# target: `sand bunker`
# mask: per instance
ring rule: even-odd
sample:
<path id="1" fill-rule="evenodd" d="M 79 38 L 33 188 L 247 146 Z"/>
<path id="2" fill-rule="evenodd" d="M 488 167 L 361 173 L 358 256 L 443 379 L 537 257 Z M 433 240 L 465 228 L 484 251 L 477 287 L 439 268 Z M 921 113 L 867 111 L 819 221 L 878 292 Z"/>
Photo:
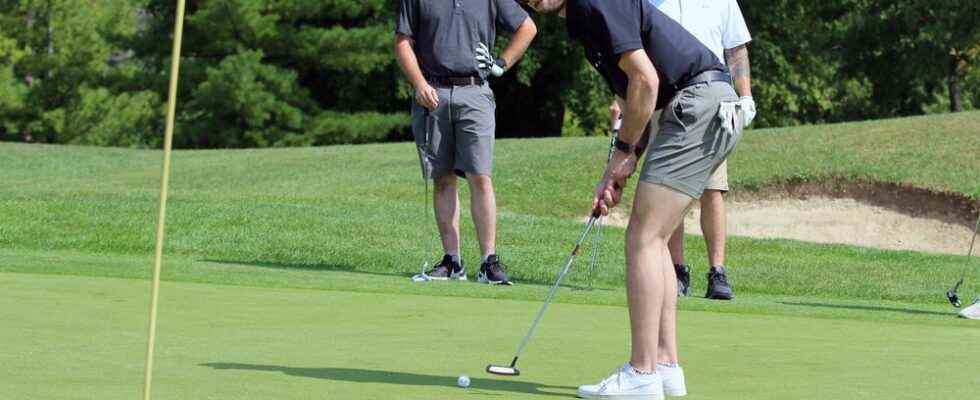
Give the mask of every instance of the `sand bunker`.
<path id="1" fill-rule="evenodd" d="M 966 255 L 973 232 L 974 213 L 965 211 L 962 206 L 942 206 L 935 201 L 915 201 L 898 203 L 888 200 L 888 196 L 864 196 L 860 199 L 848 198 L 848 190 L 833 191 L 834 196 L 828 196 L 826 191 L 813 189 L 801 190 L 797 188 L 779 189 L 779 194 L 771 192 L 764 195 L 734 195 L 728 201 L 728 235 L 758 238 L 783 238 L 820 243 L 836 243 L 892 250 L 903 250 L 960 255 Z M 700 211 L 696 206 L 686 219 L 686 233 L 700 235 Z M 624 209 L 618 211 L 607 220 L 611 224 L 625 227 L 627 220 Z M 974 249 L 974 256 L 980 257 L 980 249 Z M 883 199 L 882 204 L 874 204 L 875 199 Z"/>

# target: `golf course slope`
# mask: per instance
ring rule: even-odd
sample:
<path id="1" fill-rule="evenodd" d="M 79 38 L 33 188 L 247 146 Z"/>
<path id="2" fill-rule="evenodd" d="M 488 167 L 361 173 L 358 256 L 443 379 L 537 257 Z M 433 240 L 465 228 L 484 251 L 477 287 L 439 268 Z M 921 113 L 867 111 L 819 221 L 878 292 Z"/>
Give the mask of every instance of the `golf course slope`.
<path id="1" fill-rule="evenodd" d="M 600 174 L 608 140 L 600 137 L 498 140 L 495 180 L 499 211 L 499 251 L 517 286 L 489 287 L 470 282 L 414 284 L 407 278 L 440 255 L 411 143 L 254 150 L 180 150 L 174 153 L 153 386 L 155 399 L 361 399 L 570 398 L 578 384 L 591 383 L 625 360 L 628 351 L 621 227 L 606 225 L 594 281 L 589 279 L 587 253 L 580 257 L 521 360 L 522 376 L 505 379 L 480 372 L 487 363 L 507 363 L 580 230 L 595 179 Z M 802 231 L 821 231 L 832 243 L 784 233 L 744 234 L 733 228 L 727 256 L 736 297 L 731 303 L 684 297 L 680 302 L 681 360 L 687 371 L 690 399 L 907 399 L 972 398 L 980 381 L 971 368 L 980 362 L 980 323 L 958 319 L 942 294 L 966 271 L 960 294 L 966 301 L 980 293 L 980 260 L 964 258 L 980 197 L 980 112 L 875 121 L 748 131 L 731 161 L 732 213 L 753 213 L 753 205 L 797 204 L 795 209 L 760 214 L 755 227 L 768 220 Z M 0 344 L 0 399 L 126 399 L 140 394 L 162 152 L 148 150 L 0 143 Z M 901 224 L 878 231 L 903 230 L 902 242 L 925 236 L 947 236 L 949 250 L 860 242 L 862 213 L 833 220 L 824 202 L 840 202 L 948 225 L 946 233 Z M 691 236 L 687 251 L 696 296 L 704 292 L 704 241 Z M 463 217 L 463 257 L 471 267 L 478 263 L 472 223 Z M 454 386 L 459 374 L 473 378 L 468 390 Z M 469 215 L 468 190 L 462 187 L 463 215 Z"/>

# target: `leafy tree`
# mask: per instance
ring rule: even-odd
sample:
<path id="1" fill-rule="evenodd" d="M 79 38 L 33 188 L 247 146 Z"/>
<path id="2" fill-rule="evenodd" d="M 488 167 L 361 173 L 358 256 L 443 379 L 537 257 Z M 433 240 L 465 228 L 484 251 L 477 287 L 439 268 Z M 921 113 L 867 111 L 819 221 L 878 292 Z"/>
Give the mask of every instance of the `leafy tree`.
<path id="1" fill-rule="evenodd" d="M 105 125 L 75 123 L 93 117 L 93 107 L 101 107 L 101 118 L 113 118 L 118 114 L 131 114 L 116 121 L 114 132 L 99 132 L 103 137 L 99 144 L 124 145 L 142 145 L 147 127 L 145 123 L 156 115 L 155 93 L 143 91 L 127 92 L 117 89 L 117 70 L 135 62 L 128 58 L 122 43 L 137 30 L 139 5 L 129 0 L 21 0 L 0 4 L 0 46 L 8 61 L 0 71 L 0 86 L 4 94 L 0 103 L 0 115 L 7 136 L 18 134 L 25 138 L 50 142 L 73 142 L 93 132 L 85 129 L 102 129 Z M 114 103 L 124 107 L 112 109 L 95 101 Z M 143 115 L 132 116 L 135 109 L 142 110 Z M 113 136 L 116 141 L 104 141 Z M 130 104 L 134 99 L 139 104 Z"/>

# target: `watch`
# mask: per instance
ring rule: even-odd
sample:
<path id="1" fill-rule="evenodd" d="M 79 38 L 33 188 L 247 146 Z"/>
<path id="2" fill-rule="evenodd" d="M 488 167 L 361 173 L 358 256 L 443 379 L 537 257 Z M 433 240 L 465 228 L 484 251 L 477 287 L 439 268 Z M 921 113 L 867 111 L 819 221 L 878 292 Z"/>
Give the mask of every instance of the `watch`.
<path id="1" fill-rule="evenodd" d="M 613 146 L 618 150 L 624 153 L 636 155 L 638 158 L 643 152 L 644 148 L 631 144 L 622 141 L 617 137 L 614 141 Z"/>

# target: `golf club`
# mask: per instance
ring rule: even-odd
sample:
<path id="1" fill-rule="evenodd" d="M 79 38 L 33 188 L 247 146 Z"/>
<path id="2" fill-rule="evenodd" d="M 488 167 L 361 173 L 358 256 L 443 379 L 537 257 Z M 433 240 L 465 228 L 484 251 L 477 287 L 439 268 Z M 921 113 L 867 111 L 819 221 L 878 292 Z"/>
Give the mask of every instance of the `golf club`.
<path id="1" fill-rule="evenodd" d="M 520 371 L 516 367 L 517 361 L 522 354 L 530 338 L 533 334 L 536 328 L 548 306 L 555 295 L 563 279 L 568 272 L 583 242 L 591 231 L 596 222 L 600 218 L 600 214 L 596 211 L 590 218 L 584 230 L 577 241 L 569 257 L 559 272 L 556 280 L 546 297 L 542 305 L 538 311 L 528 331 L 521 341 L 513 358 L 509 366 L 500 366 L 491 364 L 486 367 L 486 371 L 492 374 L 510 376 L 516 376 L 520 375 Z"/>
<path id="2" fill-rule="evenodd" d="M 974 246 L 978 231 L 980 231 L 980 215 L 978 215 L 978 219 L 975 228 L 974 232 L 967 255 L 966 265 L 963 268 L 961 276 L 955 285 L 946 292 L 947 299 L 953 306 L 958 308 L 961 306 L 961 302 L 958 296 L 957 291 L 964 281 L 965 275 L 971 261 Z"/>
<path id="3" fill-rule="evenodd" d="M 419 157 L 423 183 L 424 187 L 423 209 L 423 223 L 429 220 L 429 210 L 433 210 L 429 203 L 430 199 L 428 182 L 431 175 L 431 163 L 427 158 L 427 150 L 429 146 L 431 127 L 431 120 L 429 117 L 429 111 L 425 109 L 424 114 L 425 125 L 424 139 L 422 145 L 417 147 Z M 424 259 L 422 264 L 420 273 L 415 275 L 411 278 L 413 282 L 427 282 L 433 280 L 425 273 L 429 268 L 429 262 Z"/>

